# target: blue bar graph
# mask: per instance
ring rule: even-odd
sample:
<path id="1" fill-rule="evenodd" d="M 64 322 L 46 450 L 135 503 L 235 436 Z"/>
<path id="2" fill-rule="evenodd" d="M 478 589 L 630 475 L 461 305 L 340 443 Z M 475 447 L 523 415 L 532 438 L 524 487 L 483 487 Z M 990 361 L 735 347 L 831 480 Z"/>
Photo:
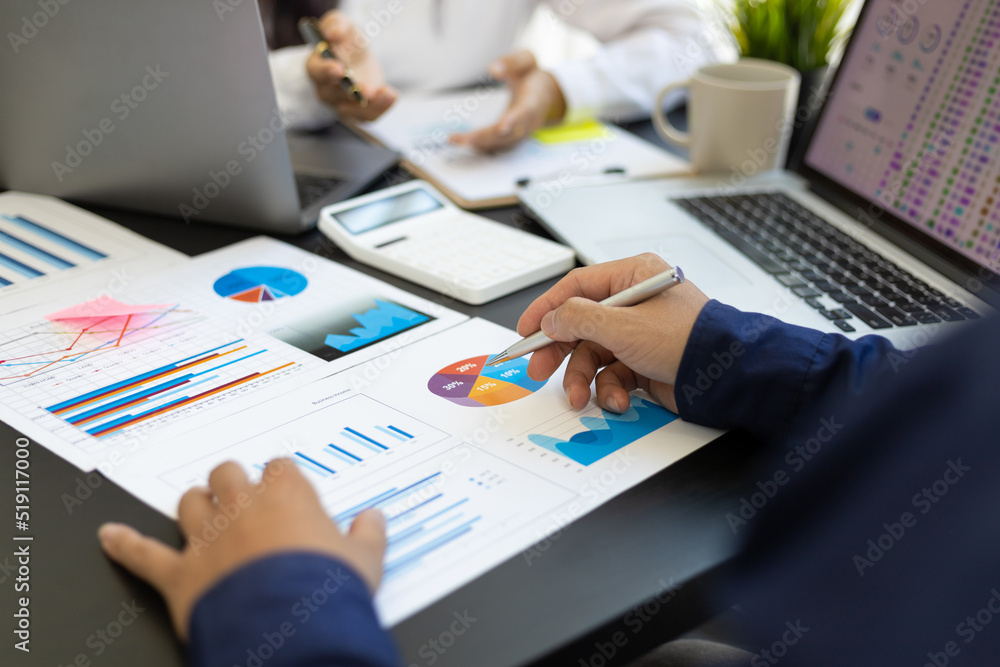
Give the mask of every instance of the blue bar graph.
<path id="1" fill-rule="evenodd" d="M 129 404 L 158 394 L 188 382 L 192 376 L 188 374 L 125 396 L 117 400 L 100 405 L 95 408 L 69 416 L 63 417 L 72 424 L 78 424 L 95 418 L 99 416 L 111 414 L 125 408 Z"/>
<path id="2" fill-rule="evenodd" d="M 385 574 L 387 578 L 415 566 L 428 554 L 453 542 L 473 530 L 474 524 L 482 519 L 481 515 L 469 511 L 471 499 L 461 492 L 457 493 L 444 486 L 428 489 L 430 485 L 443 482 L 442 473 L 438 472 L 401 487 L 394 487 L 360 502 L 332 518 L 344 527 L 360 513 L 371 508 L 378 508 L 385 512 L 388 535 Z"/>
<path id="3" fill-rule="evenodd" d="M 384 448 L 378 447 L 365 440 L 346 432 L 341 435 L 353 442 L 367 449 L 376 453 L 380 453 L 386 449 Z"/>
<path id="4" fill-rule="evenodd" d="M 16 236 L 0 230 L 0 240 L 36 258 L 61 270 L 73 268 L 75 264 L 43 249 L 36 246 Z"/>
<path id="5" fill-rule="evenodd" d="M 350 465 L 356 465 L 357 461 L 352 458 L 349 458 L 343 454 L 339 451 L 332 449 L 328 448 L 323 450 L 324 453 L 335 458 L 338 462 L 343 463 Z"/>
<path id="6" fill-rule="evenodd" d="M 300 452 L 296 452 L 295 456 L 302 460 L 306 461 L 322 471 L 329 474 L 336 474 L 336 471 L 320 463 L 312 458 L 305 455 Z"/>
<path id="7" fill-rule="evenodd" d="M 13 258 L 0 252 L 0 265 L 1 265 L 18 273 L 29 278 L 36 278 L 45 275 L 44 273 Z"/>
<path id="8" fill-rule="evenodd" d="M 166 387 L 158 392 L 154 392 L 155 396 L 151 394 L 149 400 L 161 400 L 167 397 L 181 392 L 188 391 L 194 387 L 211 381 L 219 378 L 218 374 L 193 382 L 189 379 L 174 384 L 175 388 Z M 109 409 L 100 408 L 90 411 L 102 417 L 109 417 L 124 410 L 134 407 L 130 402 L 123 399 L 122 403 L 118 406 Z M 78 424 L 86 419 L 83 413 L 69 417 L 64 417 L 69 423 Z M 130 395 L 132 399 L 139 398 L 143 398 L 136 395 Z"/>
<path id="9" fill-rule="evenodd" d="M 395 533 L 389 545 L 397 549 L 400 545 L 404 545 L 411 541 L 425 537 L 427 532 L 424 525 L 420 525 L 408 530 Z M 435 528 L 441 528 L 462 519 L 463 515 L 458 513 L 443 519 L 440 523 L 436 524 Z"/>
<path id="10" fill-rule="evenodd" d="M 389 449 L 385 445 L 367 436 L 366 436 L 354 429 L 349 427 L 345 427 L 345 431 L 353 435 L 377 446 L 385 450 Z"/>
<path id="11" fill-rule="evenodd" d="M 79 412 L 82 408 L 90 406 L 92 402 L 62 410 L 60 416 L 70 423 L 79 426 L 96 420 L 105 419 L 125 410 L 145 405 L 151 405 L 176 392 L 171 390 L 180 387 L 182 391 L 201 384 L 212 378 L 195 379 L 230 365 L 254 357 L 265 351 L 258 351 L 212 367 L 200 372 L 181 375 L 152 386 L 146 387 L 146 382 L 141 382 L 136 385 L 137 391 L 125 394 L 108 402 L 100 402 L 95 407 Z M 116 420 L 87 431 L 94 436 L 106 426 L 115 425 L 121 421 Z M 129 414 L 122 418 L 126 421 L 138 415 Z M 179 400 L 187 400 L 187 395 Z M 159 404 L 156 409 L 164 406 Z M 217 374 L 213 378 L 219 378 Z"/>
<path id="12" fill-rule="evenodd" d="M 3 215 L 5 219 L 21 228 L 34 233 L 50 241 L 90 259 L 95 261 L 105 259 L 107 255 L 81 243 L 65 236 L 40 224 L 27 219 L 21 216 L 15 216 Z"/>
<path id="13" fill-rule="evenodd" d="M 365 396 L 357 396 L 315 412 L 300 420 L 302 439 L 296 442 L 295 449 L 315 462 L 336 468 L 339 483 L 350 484 L 360 475 L 373 468 L 381 468 L 411 453 L 421 445 L 432 444 L 448 436 L 429 425 Z M 266 456 L 273 454 L 272 448 L 263 446 L 249 460 L 260 462 Z M 314 483 L 327 472 L 316 467 L 300 466 L 309 471 Z M 394 489 L 384 494 L 389 501 L 394 493 L 407 493 L 408 489 Z M 183 380 L 182 372 L 193 372 L 185 369 L 168 378 L 172 381 Z M 384 498 L 371 499 L 367 506 L 374 506 Z M 339 521 L 352 518 L 351 514 L 335 518 Z M 155 394 L 156 401 L 163 394 Z"/>
<path id="14" fill-rule="evenodd" d="M 347 451 L 331 443 L 327 446 L 333 449 L 345 456 L 357 462 L 363 461 L 362 459 Z"/>
<path id="15" fill-rule="evenodd" d="M 422 519 L 419 523 L 412 525 L 406 529 L 394 534 L 393 538 L 388 542 L 398 541 L 405 538 L 408 534 L 422 530 L 427 523 L 437 518 L 443 514 L 452 510 L 468 502 L 468 497 L 463 499 Z"/>
<path id="16" fill-rule="evenodd" d="M 360 462 L 369 457 L 371 452 L 381 453 L 390 449 L 389 445 L 366 435 L 359 430 L 351 427 L 345 427 L 341 434 L 345 439 L 364 448 L 360 450 L 343 442 L 337 443 L 330 443 L 326 446 L 332 448 L 341 454 L 351 459 L 350 463 Z M 392 438 L 392 443 L 397 446 L 399 442 L 405 442 L 416 437 L 390 425 L 387 427 L 376 424 L 373 428 Z"/>
<path id="17" fill-rule="evenodd" d="M 455 528 L 427 542 L 394 560 L 387 559 L 384 569 L 385 576 L 390 577 L 408 566 L 416 565 L 427 554 L 457 539 L 472 530 L 472 525 L 481 519 L 481 516 L 476 516 Z"/>
<path id="18" fill-rule="evenodd" d="M 376 426 L 375 428 L 385 434 L 397 440 L 402 441 L 408 440 L 407 438 L 387 428 L 380 426 Z"/>
<path id="19" fill-rule="evenodd" d="M 334 517 L 334 519 L 338 524 L 342 524 L 366 509 L 374 508 L 405 493 L 412 493 L 417 491 L 441 476 L 440 472 L 424 478 L 412 484 L 401 489 L 394 488 L 349 509 Z"/>
<path id="20" fill-rule="evenodd" d="M 438 493 L 430 498 L 423 500 L 401 512 L 387 519 L 387 523 L 397 521 L 416 511 L 422 507 L 435 501 L 442 497 L 444 494 Z"/>
<path id="21" fill-rule="evenodd" d="M 113 393 L 122 388 L 139 384 L 144 380 L 163 374 L 197 358 L 214 353 L 224 348 L 240 343 L 244 339 L 239 339 L 182 359 L 174 363 L 168 364 L 139 375 L 132 377 L 53 405 L 46 408 L 50 412 L 61 412 L 83 403 L 99 397 Z"/>

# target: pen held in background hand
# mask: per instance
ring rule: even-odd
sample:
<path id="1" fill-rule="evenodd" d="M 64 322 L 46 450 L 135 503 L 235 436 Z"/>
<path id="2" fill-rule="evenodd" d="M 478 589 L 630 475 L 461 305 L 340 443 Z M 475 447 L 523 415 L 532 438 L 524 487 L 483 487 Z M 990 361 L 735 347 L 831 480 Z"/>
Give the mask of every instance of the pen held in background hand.
<path id="1" fill-rule="evenodd" d="M 601 305 L 620 307 L 625 307 L 638 304 L 684 282 L 684 275 L 680 267 L 674 267 L 626 289 L 601 301 Z M 540 330 L 488 359 L 487 366 L 521 357 L 544 347 L 554 342 Z"/>
<path id="2" fill-rule="evenodd" d="M 316 52 L 324 59 L 336 60 L 336 56 L 332 51 L 328 42 L 324 39 L 320 31 L 318 20 L 312 17 L 302 17 L 298 23 L 299 31 L 305 41 L 313 46 Z M 339 83 L 346 94 L 362 108 L 367 107 L 368 101 L 357 84 L 352 78 L 352 74 L 345 62 L 345 71 Z"/>

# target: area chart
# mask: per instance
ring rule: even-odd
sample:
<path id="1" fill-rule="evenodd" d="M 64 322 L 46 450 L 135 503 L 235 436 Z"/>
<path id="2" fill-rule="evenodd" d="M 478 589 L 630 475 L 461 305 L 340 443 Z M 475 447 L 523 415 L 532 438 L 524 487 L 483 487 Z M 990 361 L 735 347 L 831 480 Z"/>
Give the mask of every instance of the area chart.
<path id="1" fill-rule="evenodd" d="M 629 410 L 619 414 L 596 408 L 591 411 L 599 414 L 586 414 L 564 423 L 562 431 L 550 432 L 546 434 L 529 434 L 528 439 L 534 444 L 571 459 L 581 465 L 587 466 L 615 452 L 677 419 L 677 415 L 648 400 L 632 396 Z"/>

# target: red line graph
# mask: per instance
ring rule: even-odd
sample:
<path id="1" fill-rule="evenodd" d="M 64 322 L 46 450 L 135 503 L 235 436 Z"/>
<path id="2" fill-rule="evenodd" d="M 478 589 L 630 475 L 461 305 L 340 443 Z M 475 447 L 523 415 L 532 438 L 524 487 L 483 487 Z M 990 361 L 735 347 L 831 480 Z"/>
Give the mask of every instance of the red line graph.
<path id="1" fill-rule="evenodd" d="M 28 360 L 58 355 L 57 357 L 46 362 L 40 362 L 38 366 L 26 372 L 0 376 L 0 381 L 18 380 L 32 377 L 58 364 L 69 361 L 78 361 L 89 355 L 110 351 L 127 344 L 126 336 L 132 333 L 145 330 L 153 330 L 185 323 L 189 320 L 156 325 L 149 323 L 133 325 L 134 314 L 104 317 L 78 331 L 39 331 L 37 335 L 74 335 L 72 342 L 66 347 L 61 347 L 48 351 L 0 359 L 0 370 L 11 371 L 14 366 L 29 365 L 24 363 Z M 157 321 L 169 313 L 189 313 L 193 311 L 171 309 L 160 311 L 151 311 L 141 315 L 152 317 Z M 88 340 L 107 334 L 109 340 L 92 349 L 80 349 Z M 100 328 L 111 320 L 123 319 L 122 324 Z"/>

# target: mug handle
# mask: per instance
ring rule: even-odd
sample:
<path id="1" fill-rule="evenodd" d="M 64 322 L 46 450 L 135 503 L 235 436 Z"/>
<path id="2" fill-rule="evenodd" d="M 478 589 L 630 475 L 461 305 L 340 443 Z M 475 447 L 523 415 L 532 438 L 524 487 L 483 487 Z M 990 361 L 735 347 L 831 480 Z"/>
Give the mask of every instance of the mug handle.
<path id="1" fill-rule="evenodd" d="M 682 132 L 673 125 L 662 111 L 662 105 L 666 96 L 676 90 L 690 87 L 691 80 L 670 84 L 661 91 L 657 98 L 652 116 L 656 129 L 664 140 L 683 148 L 689 148 L 692 142 L 690 132 Z"/>

